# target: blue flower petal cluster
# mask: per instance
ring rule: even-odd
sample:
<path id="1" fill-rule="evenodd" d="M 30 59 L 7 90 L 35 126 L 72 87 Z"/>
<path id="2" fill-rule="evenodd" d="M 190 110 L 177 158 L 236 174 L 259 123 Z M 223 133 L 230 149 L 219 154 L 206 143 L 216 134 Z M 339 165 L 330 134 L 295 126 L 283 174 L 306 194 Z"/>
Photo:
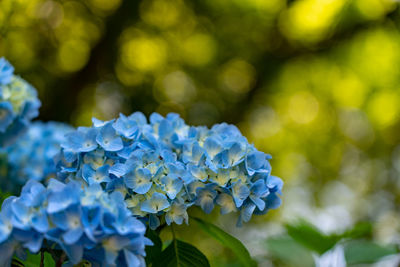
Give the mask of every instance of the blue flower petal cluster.
<path id="1" fill-rule="evenodd" d="M 108 192 L 118 191 L 122 192 L 129 207 L 136 216 L 148 217 L 151 228 L 157 228 L 163 215 L 168 224 L 174 222 L 178 224 L 188 221 L 187 208 L 193 205 L 200 206 L 206 213 L 210 213 L 218 205 L 222 214 L 236 211 L 240 213 L 238 224 L 249 221 L 253 214 L 265 214 L 268 210 L 278 208 L 281 202 L 279 197 L 283 184 L 280 179 L 271 175 L 270 157 L 250 144 L 235 126 L 223 123 L 213 126 L 210 130 L 206 127 L 190 127 L 176 114 L 170 113 L 165 118 L 156 113 L 152 114 L 149 123 L 142 113 L 136 112 L 129 116 L 120 115 L 118 119 L 104 122 L 93 118 L 93 127 L 82 127 L 66 135 L 66 140 L 61 144 L 62 149 L 58 163 L 58 177 L 62 180 L 77 180 L 86 185 L 100 184 Z"/>
<path id="2" fill-rule="evenodd" d="M 76 181 L 65 184 L 53 179 L 51 179 L 47 187 L 31 179 L 24 187 L 20 197 L 10 197 L 3 202 L 0 214 L 0 266 L 9 266 L 13 255 L 23 258 L 27 250 L 36 254 L 41 248 L 52 249 L 60 249 L 65 252 L 71 265 L 77 264 L 84 259 L 100 266 L 144 266 L 145 246 L 152 244 L 150 240 L 144 237 L 146 228 L 144 224 L 134 217 L 126 205 L 120 192 L 114 192 L 110 194 L 104 192 L 100 185 L 94 184 L 84 189 Z"/>
<path id="3" fill-rule="evenodd" d="M 54 160 L 54 156 L 60 151 L 60 143 L 64 141 L 64 137 L 67 132 L 73 131 L 73 128 L 63 123 L 51 122 L 33 122 L 29 127 L 27 132 L 20 137 L 19 141 L 5 148 L 4 150 L 7 155 L 8 165 L 7 177 L 1 177 L 8 186 L 19 187 L 25 184 L 28 180 L 32 179 L 37 181 L 41 181 L 56 175 L 56 166 Z"/>
<path id="4" fill-rule="evenodd" d="M 38 116 L 38 110 L 41 104 L 37 96 L 37 92 L 33 87 L 20 77 L 13 74 L 14 69 L 8 61 L 3 58 L 0 58 L 0 146 L 6 146 L 14 142 L 16 138 L 26 130 L 29 123 L 32 119 Z"/>

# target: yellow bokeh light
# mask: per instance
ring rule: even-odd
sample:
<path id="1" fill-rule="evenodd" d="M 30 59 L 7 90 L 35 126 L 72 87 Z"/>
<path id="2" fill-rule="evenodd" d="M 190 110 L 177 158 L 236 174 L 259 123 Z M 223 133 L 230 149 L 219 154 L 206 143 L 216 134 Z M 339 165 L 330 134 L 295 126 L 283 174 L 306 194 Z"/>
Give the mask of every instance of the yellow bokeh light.
<path id="1" fill-rule="evenodd" d="M 244 93 L 248 92 L 251 88 L 255 81 L 255 75 L 256 71 L 255 71 L 254 67 L 247 62 L 238 58 L 227 63 L 224 67 L 220 75 L 220 80 L 223 86 L 230 91 L 236 93 Z"/>
<path id="2" fill-rule="evenodd" d="M 353 70 L 358 73 L 362 79 L 374 85 L 386 87 L 397 86 L 398 81 L 398 77 L 400 74 L 400 36 L 398 32 L 388 27 L 389 28 L 377 29 L 363 33 L 358 36 L 352 44 L 350 57 L 350 64 L 352 64 Z"/>
<path id="3" fill-rule="evenodd" d="M 120 6 L 121 2 L 121 0 L 89 0 L 89 3 L 97 9 L 102 11 L 105 12 L 109 12 L 114 10 Z"/>
<path id="4" fill-rule="evenodd" d="M 137 69 L 146 72 L 150 71 L 154 71 L 162 67 L 165 63 L 167 59 L 167 55 L 166 44 L 162 39 L 158 38 L 151 38 L 139 37 L 130 40 L 123 44 L 121 52 L 121 57 L 122 61 L 128 68 L 133 69 Z"/>
<path id="5" fill-rule="evenodd" d="M 60 3 L 53 1 L 47 1 L 43 2 L 39 2 L 36 7 L 35 10 L 35 17 L 42 19 L 46 21 L 50 27 L 55 28 L 59 26 L 62 22 L 64 17 L 64 11 L 62 6 Z"/>
<path id="6" fill-rule="evenodd" d="M 387 12 L 395 8 L 396 6 L 395 2 L 392 0 L 355 0 L 354 3 L 359 12 L 363 15 L 362 16 L 368 19 L 378 19 L 385 15 Z"/>
<path id="7" fill-rule="evenodd" d="M 102 33 L 102 25 L 101 21 L 95 20 L 90 19 L 90 14 L 86 6 L 79 2 L 75 1 L 64 1 L 62 7 L 63 13 L 63 17 L 61 23 L 56 28 L 54 32 L 59 42 L 64 42 L 73 39 L 78 39 L 86 41 L 90 45 L 94 43 L 101 37 Z"/>
<path id="8" fill-rule="evenodd" d="M 129 86 L 134 86 L 140 84 L 143 80 L 143 74 L 139 72 L 135 72 L 125 67 L 125 65 L 118 62 L 115 67 L 115 72 L 117 76 L 117 77 L 124 85 Z"/>
<path id="9" fill-rule="evenodd" d="M 235 3 L 241 6 L 245 6 L 249 7 L 254 8 L 260 11 L 270 13 L 275 13 L 285 5 L 285 1 L 283 0 L 267 0 L 269 1 L 263 0 L 248 0 L 244 1 L 240 0 L 236 0 Z M 226 3 L 230 4 L 229 1 Z"/>
<path id="10" fill-rule="evenodd" d="M 176 24 L 179 19 L 180 13 L 183 7 L 182 1 L 170 0 L 155 0 L 151 1 L 143 1 L 141 5 L 141 10 L 140 14 L 142 18 L 146 23 L 157 26 L 161 28 L 166 28 Z"/>
<path id="11" fill-rule="evenodd" d="M 12 14 L 12 16 L 6 17 L 9 21 L 5 22 L 10 25 L 10 24 L 19 27 L 29 27 L 32 22 L 32 17 L 34 17 L 34 11 L 38 1 L 36 0 L 29 1 L 25 0 L 21 1 L 8 1 L 12 3 L 11 4 L 10 8 L 10 12 L 8 15 Z M 24 12 L 16 12 L 14 11 L 18 9 L 19 9 Z M 3 9 L 0 9 L 0 13 L 3 12 Z M 8 2 L 6 1 L 0 1 L 1 2 Z"/>
<path id="12" fill-rule="evenodd" d="M 58 63 L 61 69 L 68 72 L 73 72 L 78 70 L 84 67 L 88 60 L 90 55 L 90 48 L 87 42 L 78 39 L 75 39 L 64 42 L 60 47 L 58 53 Z"/>
<path id="13" fill-rule="evenodd" d="M 359 78 L 354 75 L 347 75 L 336 82 L 334 90 L 333 88 L 332 92 L 333 96 L 339 105 L 346 107 L 353 107 L 357 108 L 361 106 L 364 102 L 367 93 L 368 93 L 369 89 Z"/>
<path id="14" fill-rule="evenodd" d="M 172 103 L 183 103 L 190 102 L 196 94 L 196 89 L 191 78 L 187 74 L 182 71 L 178 70 L 179 71 L 174 71 L 164 76 L 159 78 L 156 82 L 154 95 L 156 99 L 160 102 L 164 102 L 166 100 Z"/>
<path id="15" fill-rule="evenodd" d="M 183 47 L 184 57 L 187 64 L 195 66 L 202 66 L 210 62 L 214 58 L 216 51 L 216 45 L 214 40 L 211 36 L 207 34 L 198 33 L 192 35 L 183 42 Z"/>
<path id="16" fill-rule="evenodd" d="M 17 32 L 9 35 L 5 42 L 6 47 L 6 52 L 9 58 L 13 60 L 13 64 L 20 70 L 23 70 L 31 67 L 34 62 L 36 56 L 34 52 L 36 44 L 34 36 L 33 36 L 28 33 L 21 32 Z M 0 42 L 2 41 L 0 38 Z"/>
<path id="17" fill-rule="evenodd" d="M 306 91 L 302 91 L 294 94 L 290 97 L 288 110 L 291 118 L 294 122 L 301 124 L 306 124 L 312 122 L 317 116 L 319 108 L 319 102 L 311 93 Z"/>
<path id="18" fill-rule="evenodd" d="M 336 17 L 347 1 L 343 0 L 301 0 L 299 1 L 295 1 L 291 7 L 286 11 L 280 19 L 283 33 L 290 38 L 297 39 L 306 42 L 314 42 L 323 39 L 333 25 L 333 23 Z"/>
<path id="19" fill-rule="evenodd" d="M 276 135 L 281 129 L 281 124 L 280 120 L 275 111 L 271 108 L 266 107 L 262 107 L 257 109 L 252 112 L 250 119 L 250 129 L 252 136 L 256 139 L 264 139 L 268 137 Z"/>
<path id="20" fill-rule="evenodd" d="M 400 103 L 399 95 L 393 92 L 388 92 L 382 91 L 384 92 L 379 92 L 375 94 L 371 100 L 368 105 L 368 112 L 371 118 L 378 126 L 382 127 L 386 127 L 391 125 L 397 121 L 399 117 L 400 108 L 399 101 Z"/>

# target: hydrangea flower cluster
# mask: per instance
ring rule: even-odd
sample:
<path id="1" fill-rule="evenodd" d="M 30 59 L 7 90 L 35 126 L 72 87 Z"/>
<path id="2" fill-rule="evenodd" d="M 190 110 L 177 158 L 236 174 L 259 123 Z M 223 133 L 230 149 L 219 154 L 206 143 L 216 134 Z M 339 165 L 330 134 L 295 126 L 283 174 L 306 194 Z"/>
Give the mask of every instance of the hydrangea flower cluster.
<path id="1" fill-rule="evenodd" d="M 60 151 L 60 143 L 64 141 L 64 137 L 67 132 L 73 131 L 72 127 L 63 123 L 51 122 L 44 123 L 38 121 L 31 124 L 27 132 L 20 137 L 19 141 L 11 145 L 4 149 L 7 155 L 8 165 L 7 177 L 2 177 L 3 182 L 8 186 L 19 187 L 23 185 L 30 179 L 38 181 L 42 181 L 56 175 L 56 166 L 54 160 L 54 156 Z"/>
<path id="2" fill-rule="evenodd" d="M 145 246 L 152 244 L 150 240 L 144 237 L 146 228 L 144 224 L 134 217 L 126 206 L 121 193 L 115 192 L 108 194 L 98 185 L 94 184 L 84 189 L 76 182 L 65 184 L 53 179 L 51 179 L 47 187 L 31 179 L 24 187 L 20 197 L 10 197 L 3 202 L 0 214 L 0 266 L 9 266 L 13 255 L 23 258 L 27 248 L 31 253 L 36 253 L 42 248 L 63 250 L 66 254 L 70 265 L 77 264 L 84 258 L 97 266 L 144 266 Z"/>
<path id="3" fill-rule="evenodd" d="M 76 180 L 85 185 L 99 184 L 108 192 L 119 191 L 123 193 L 126 203 L 135 215 L 148 218 L 150 227 L 154 229 L 160 224 L 160 217 L 165 216 L 166 224 L 188 222 L 187 208 L 193 205 L 199 206 L 208 214 L 218 205 L 222 214 L 236 211 L 240 212 L 238 224 L 249 221 L 253 214 L 264 214 L 269 210 L 279 207 L 281 202 L 279 197 L 283 184 L 280 178 L 271 176 L 270 157 L 252 146 L 234 125 L 222 124 L 214 125 L 210 130 L 206 127 L 190 127 L 176 114 L 168 114 L 165 118 L 156 113 L 151 114 L 149 123 L 142 113 L 136 112 L 129 116 L 120 115 L 118 119 L 104 122 L 93 118 L 93 127 L 80 127 L 76 131 L 66 135 L 66 141 L 61 144 L 62 148 L 58 164 L 58 177 L 62 180 Z"/>
<path id="4" fill-rule="evenodd" d="M 26 130 L 29 123 L 32 119 L 38 116 L 38 110 L 41 104 L 37 97 L 37 93 L 35 89 L 23 79 L 13 74 L 14 69 L 10 63 L 3 58 L 0 58 L 0 146 L 4 147 L 14 142 L 16 138 Z"/>

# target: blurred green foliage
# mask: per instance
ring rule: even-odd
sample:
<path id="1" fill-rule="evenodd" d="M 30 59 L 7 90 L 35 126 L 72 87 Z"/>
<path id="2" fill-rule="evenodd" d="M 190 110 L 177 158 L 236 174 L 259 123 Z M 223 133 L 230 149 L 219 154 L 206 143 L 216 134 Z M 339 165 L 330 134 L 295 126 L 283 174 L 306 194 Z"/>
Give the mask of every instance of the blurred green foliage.
<path id="1" fill-rule="evenodd" d="M 8 58 L 19 73 L 37 88 L 43 104 L 39 119 L 64 121 L 76 125 L 88 125 L 92 116 L 110 120 L 120 112 L 127 113 L 139 110 L 149 114 L 154 111 L 164 114 L 173 111 L 180 113 L 190 124 L 211 124 L 223 121 L 237 124 L 242 131 L 259 149 L 272 154 L 273 173 L 285 181 L 283 205 L 279 211 L 255 219 L 242 229 L 230 228 L 249 246 L 252 255 L 262 258 L 264 251 L 259 249 L 263 238 L 284 230 L 280 225 L 301 216 L 328 233 L 334 230 L 343 230 L 364 219 L 375 224 L 373 236 L 379 242 L 399 242 L 400 219 L 397 208 L 400 201 L 400 92 L 400 13 L 397 0 L 207 0 L 202 1 L 162 0 L 125 1 L 121 0 L 1 0 L 0 5 L 0 55 Z M 201 251 L 218 253 L 218 248 L 208 248 L 206 238 Z M 230 255 L 225 250 L 219 249 L 221 254 Z"/>
<path id="2" fill-rule="evenodd" d="M 275 264 L 285 266 L 315 266 L 313 257 L 319 257 L 328 252 L 335 246 L 339 246 L 343 247 L 343 252 L 347 266 L 358 266 L 377 262 L 383 258 L 395 255 L 399 253 L 399 248 L 395 245 L 390 245 L 382 246 L 370 240 L 370 235 L 372 227 L 369 223 L 361 223 L 356 225 L 351 229 L 339 234 L 337 233 L 326 235 L 305 221 L 301 221 L 293 224 L 289 224 L 286 226 L 289 236 L 285 235 L 275 237 L 267 240 L 266 245 L 269 255 L 275 262 Z M 344 266 L 340 264 L 331 262 L 332 266 Z M 377 265 L 381 267 L 386 265 Z"/>

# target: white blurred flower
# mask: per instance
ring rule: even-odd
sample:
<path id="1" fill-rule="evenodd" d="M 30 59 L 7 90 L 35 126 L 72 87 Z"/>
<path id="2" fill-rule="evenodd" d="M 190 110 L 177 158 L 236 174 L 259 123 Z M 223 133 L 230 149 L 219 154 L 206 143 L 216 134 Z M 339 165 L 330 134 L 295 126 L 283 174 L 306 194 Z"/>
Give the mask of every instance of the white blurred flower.
<path id="1" fill-rule="evenodd" d="M 339 245 L 336 246 L 336 247 L 328 251 L 319 257 L 318 256 L 314 256 L 315 264 L 316 267 L 346 267 L 346 263 L 345 259 L 343 246 Z"/>

